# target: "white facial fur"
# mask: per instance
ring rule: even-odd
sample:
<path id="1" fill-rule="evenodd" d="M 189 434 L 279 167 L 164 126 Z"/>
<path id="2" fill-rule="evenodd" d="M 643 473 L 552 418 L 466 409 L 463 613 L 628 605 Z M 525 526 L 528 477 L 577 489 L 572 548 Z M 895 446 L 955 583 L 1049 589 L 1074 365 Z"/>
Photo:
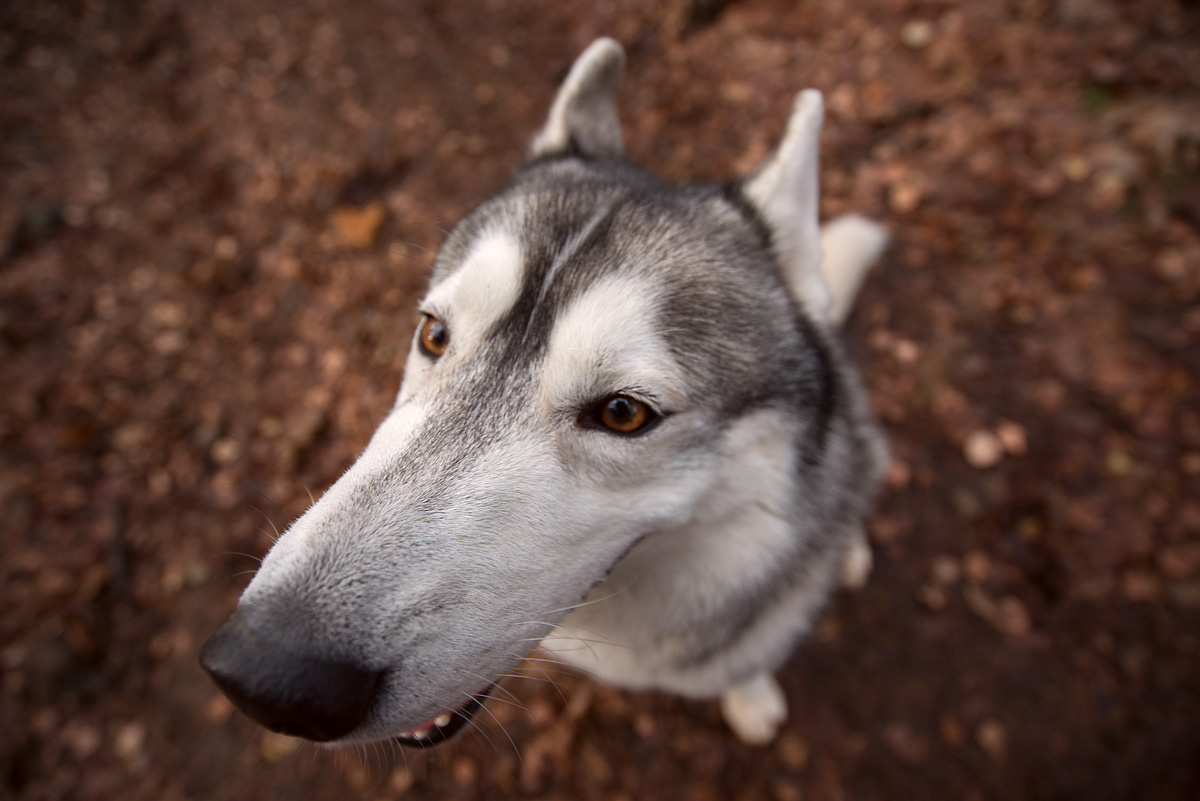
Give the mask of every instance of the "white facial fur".
<path id="1" fill-rule="evenodd" d="M 424 312 L 440 319 L 450 327 L 453 344 L 442 359 L 442 363 L 451 364 L 478 349 L 491 326 L 509 312 L 518 297 L 523 277 L 523 257 L 519 242 L 503 230 L 486 232 L 474 245 L 461 267 L 432 289 L 421 306 Z M 402 404 L 410 400 L 422 380 L 429 374 L 431 363 L 419 355 L 414 347 L 396 403 Z"/>
<path id="2" fill-rule="evenodd" d="M 685 381 L 656 325 L 656 300 L 653 285 L 635 276 L 617 274 L 602 280 L 577 299 L 561 316 L 553 332 L 546 361 L 542 393 L 549 408 L 567 408 L 617 392 L 625 391 L 651 401 L 662 410 L 677 411 L 686 406 Z"/>

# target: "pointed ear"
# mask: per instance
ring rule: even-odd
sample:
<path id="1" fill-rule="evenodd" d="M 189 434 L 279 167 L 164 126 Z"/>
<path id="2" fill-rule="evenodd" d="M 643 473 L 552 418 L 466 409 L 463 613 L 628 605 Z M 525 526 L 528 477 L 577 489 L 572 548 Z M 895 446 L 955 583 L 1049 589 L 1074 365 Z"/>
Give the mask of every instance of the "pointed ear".
<path id="1" fill-rule="evenodd" d="M 776 150 L 742 185 L 744 195 L 759 211 L 772 229 L 773 241 L 781 267 L 795 296 L 812 315 L 821 320 L 827 319 L 831 297 L 821 274 L 822 252 L 818 221 L 819 136 L 823 118 L 823 100 L 819 91 L 808 89 L 797 95 L 783 140 Z"/>
<path id="2" fill-rule="evenodd" d="M 534 140 L 530 153 L 531 158 L 572 153 L 594 158 L 619 158 L 623 152 L 623 143 L 617 111 L 616 96 L 625 59 L 621 46 L 613 39 L 601 38 L 588 47 L 573 65 L 552 106 L 546 124 Z"/>

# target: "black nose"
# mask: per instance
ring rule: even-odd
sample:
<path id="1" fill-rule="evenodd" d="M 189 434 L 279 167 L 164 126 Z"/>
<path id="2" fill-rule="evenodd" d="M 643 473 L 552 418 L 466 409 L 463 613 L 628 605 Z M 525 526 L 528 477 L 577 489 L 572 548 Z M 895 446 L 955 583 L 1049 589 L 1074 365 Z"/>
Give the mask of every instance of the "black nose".
<path id="1" fill-rule="evenodd" d="M 270 730 L 319 742 L 335 740 L 349 733 L 360 724 L 373 704 L 383 673 L 369 671 L 349 662 L 303 652 L 301 648 L 250 628 L 243 610 L 239 609 L 206 642 L 200 653 L 200 663 L 235 706 Z"/>

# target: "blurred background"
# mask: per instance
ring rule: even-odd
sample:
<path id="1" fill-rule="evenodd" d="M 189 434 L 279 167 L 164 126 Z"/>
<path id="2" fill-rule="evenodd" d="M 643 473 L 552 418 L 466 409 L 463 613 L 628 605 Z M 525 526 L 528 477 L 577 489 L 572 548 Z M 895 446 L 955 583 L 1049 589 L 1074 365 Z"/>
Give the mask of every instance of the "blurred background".
<path id="1" fill-rule="evenodd" d="M 1014 0 L 968 3 L 928 0 L 609 0 L 585 4 L 491 0 L 66 1 L 0 4 L 0 798 L 22 799 L 824 799 L 1197 799 L 1200 789 L 1200 8 L 1193 0 Z M 785 733 L 770 749 L 743 747 L 725 729 L 715 704 L 613 690 L 572 675 L 509 684 L 475 731 L 429 755 L 383 747 L 329 752 L 264 732 L 232 709 L 197 666 L 198 647 L 226 615 L 272 538 L 359 453 L 396 394 L 428 266 L 446 228 L 511 176 L 573 58 L 598 35 L 617 37 L 630 54 L 621 102 L 630 159 L 669 179 L 715 180 L 753 168 L 779 136 L 794 92 L 810 85 L 825 92 L 823 215 L 859 211 L 887 224 L 895 238 L 846 331 L 894 448 L 887 488 L 870 528 L 878 567 L 860 595 L 840 595 L 780 677 L 793 708 Z"/>

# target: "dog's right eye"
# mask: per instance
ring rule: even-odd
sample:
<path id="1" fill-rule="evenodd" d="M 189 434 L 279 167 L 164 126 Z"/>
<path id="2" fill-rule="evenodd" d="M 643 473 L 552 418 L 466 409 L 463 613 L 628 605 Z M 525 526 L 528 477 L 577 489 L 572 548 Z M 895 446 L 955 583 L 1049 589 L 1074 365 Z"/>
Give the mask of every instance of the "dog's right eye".
<path id="1" fill-rule="evenodd" d="M 435 359 L 443 355 L 449 346 L 449 332 L 447 327 L 441 320 L 426 314 L 418 335 L 418 344 L 422 353 L 431 358 Z"/>
<path id="2" fill-rule="evenodd" d="M 643 433 L 651 428 L 661 419 L 661 415 L 645 402 L 625 394 L 618 394 L 608 397 L 586 411 L 580 418 L 580 422 L 584 427 L 604 430 L 621 435 L 634 435 Z"/>

